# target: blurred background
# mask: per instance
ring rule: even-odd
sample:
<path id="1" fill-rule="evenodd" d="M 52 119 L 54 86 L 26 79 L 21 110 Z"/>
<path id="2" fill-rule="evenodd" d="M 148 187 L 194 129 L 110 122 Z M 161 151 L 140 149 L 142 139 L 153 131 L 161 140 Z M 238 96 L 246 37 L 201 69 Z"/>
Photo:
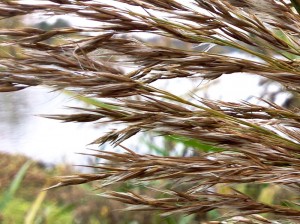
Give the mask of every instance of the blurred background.
<path id="1" fill-rule="evenodd" d="M 67 92 L 54 91 L 48 88 L 36 87 L 14 92 L 0 94 L 0 201 L 0 223 L 111 223 L 128 223 L 132 224 L 145 223 L 176 223 L 180 224 L 191 223 L 197 223 L 210 217 L 185 216 L 167 217 L 161 217 L 156 214 L 144 212 L 135 213 L 119 211 L 125 206 L 117 202 L 104 200 L 94 194 L 101 193 L 101 190 L 94 191 L 96 185 L 86 185 L 74 187 L 68 187 L 51 191 L 41 191 L 42 189 L 55 183 L 54 176 L 67 175 L 71 173 L 85 171 L 73 165 L 94 163 L 88 157 L 76 154 L 76 152 L 84 152 L 89 148 L 104 150 L 112 150 L 111 145 L 100 146 L 87 145 L 112 127 L 100 125 L 84 125 L 68 123 L 63 123 L 38 116 L 47 114 L 70 113 L 68 106 L 88 106 L 89 102 L 85 99 L 79 99 Z M 245 100 L 255 103 L 259 103 L 259 98 L 266 99 L 286 107 L 294 107 L 299 105 L 297 97 L 285 92 L 282 87 L 275 83 L 271 83 L 254 75 L 250 75 L 240 78 L 239 74 L 223 76 L 215 81 L 204 81 L 200 79 L 187 79 L 155 82 L 153 85 L 188 98 L 194 95 L 211 99 L 238 102 Z M 124 142 L 125 146 L 138 152 L 162 155 L 194 155 L 192 148 L 204 148 L 199 142 L 175 140 L 170 138 L 156 137 L 152 133 L 136 136 Z M 9 21 L 0 22 L 0 27 L 8 29 L 25 26 L 31 26 L 46 30 L 70 26 L 70 20 L 65 17 L 48 17 L 41 16 L 33 19 L 21 17 L 14 18 Z M 237 57 L 248 58 L 249 56 L 226 47 L 210 46 L 194 46 L 177 41 L 153 36 L 148 36 L 145 40 L 136 35 L 138 39 L 160 45 L 170 46 L 178 48 L 190 48 L 220 53 Z M 277 200 L 274 195 L 281 189 L 275 189 L 271 186 L 254 187 L 241 185 L 240 189 L 247 192 L 253 196 L 270 203 Z M 114 189 L 122 190 L 134 188 L 144 192 L 148 189 L 142 185 L 137 186 L 129 183 L 125 185 L 114 186 Z M 18 54 L 18 47 L 10 46 L 1 49 L 0 54 Z M 207 215 L 215 218 L 221 215 L 213 212 Z"/>

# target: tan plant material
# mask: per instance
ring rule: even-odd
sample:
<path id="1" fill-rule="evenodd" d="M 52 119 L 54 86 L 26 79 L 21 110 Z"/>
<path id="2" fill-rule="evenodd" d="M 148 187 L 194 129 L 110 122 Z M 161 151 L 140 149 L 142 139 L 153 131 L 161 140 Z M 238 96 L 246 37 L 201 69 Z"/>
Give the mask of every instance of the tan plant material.
<path id="1" fill-rule="evenodd" d="M 160 135 L 179 136 L 198 140 L 223 149 L 217 152 L 201 153 L 192 157 L 165 157 L 138 154 L 126 148 L 124 153 L 104 152 L 84 153 L 108 161 L 92 166 L 98 173 L 63 176 L 55 187 L 80 184 L 92 181 L 100 181 L 100 187 L 131 180 L 137 183 L 165 179 L 174 184 L 161 190 L 164 196 L 156 198 L 131 192 L 108 192 L 103 195 L 132 205 L 129 209 L 138 210 L 160 210 L 166 215 L 177 213 L 204 213 L 217 209 L 225 209 L 228 213 L 219 219 L 229 219 L 228 223 L 272 223 L 258 214 L 266 213 L 273 214 L 272 219 L 300 222 L 299 200 L 290 201 L 288 206 L 260 202 L 235 189 L 234 184 L 247 183 L 279 185 L 299 194 L 300 166 L 300 117 L 298 108 L 287 109 L 273 103 L 262 100 L 264 106 L 247 103 L 234 103 L 201 99 L 194 95 L 191 101 L 155 87 L 154 82 L 161 79 L 190 78 L 216 79 L 227 74 L 246 73 L 260 76 L 278 83 L 287 91 L 300 94 L 300 18 L 292 4 L 282 0 L 270 0 L 266 1 L 248 0 L 239 1 L 211 0 L 176 1 L 172 0 L 122 0 L 100 1 L 51 0 L 40 4 L 30 4 L 17 1 L 1 1 L 0 6 L 0 15 L 3 20 L 18 16 L 29 16 L 37 13 L 47 15 L 70 15 L 76 20 L 85 19 L 95 22 L 95 25 L 75 26 L 47 31 L 31 27 L 0 30 L 1 46 L 17 45 L 23 52 L 18 56 L 10 55 L 0 58 L 0 91 L 7 92 L 40 85 L 72 91 L 85 97 L 108 98 L 109 103 L 91 108 L 78 108 L 79 114 L 45 116 L 68 122 L 104 122 L 127 125 L 124 129 L 114 129 L 95 140 L 95 145 L 110 142 L 116 146 L 139 132 L 154 132 Z M 192 44 L 192 49 L 180 49 L 173 46 L 154 45 L 138 37 L 144 33 Z M 226 47 L 248 55 L 247 59 L 197 50 L 197 46 L 203 43 Z M 220 183 L 233 188 L 229 194 L 217 193 L 215 189 Z M 131 71 L 123 70 L 122 66 L 135 68 Z"/>

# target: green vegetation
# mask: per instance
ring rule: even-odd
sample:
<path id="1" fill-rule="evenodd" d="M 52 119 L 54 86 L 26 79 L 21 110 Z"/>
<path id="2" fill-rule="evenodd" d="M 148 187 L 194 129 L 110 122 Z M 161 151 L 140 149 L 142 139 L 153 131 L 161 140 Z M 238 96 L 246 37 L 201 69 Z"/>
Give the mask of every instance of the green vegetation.
<path id="1" fill-rule="evenodd" d="M 29 224 L 42 224 L 47 223 L 52 224 L 66 224 L 70 223 L 95 224 L 105 224 L 116 223 L 125 224 L 144 223 L 147 219 L 147 223 L 156 224 L 182 224 L 193 223 L 194 216 L 166 217 L 160 217 L 156 214 L 150 215 L 143 212 L 139 214 L 131 213 L 115 212 L 121 208 L 120 203 L 107 203 L 99 197 L 94 198 L 94 187 L 90 185 L 85 185 L 79 188 L 63 189 L 58 193 L 41 190 L 46 186 L 53 184 L 54 180 L 50 181 L 54 175 L 62 175 L 71 172 L 72 168 L 68 165 L 64 165 L 53 167 L 48 167 L 44 164 L 37 163 L 23 156 L 5 154 L 1 153 L 2 160 L 1 165 L 8 168 L 5 173 L 2 173 L 0 177 L 1 186 L 0 197 L 1 204 L 0 223 L 5 224 L 16 224 L 20 223 Z M 136 186 L 125 185 L 116 187 L 120 191 L 126 191 Z M 17 173 L 14 178 L 10 177 Z"/>

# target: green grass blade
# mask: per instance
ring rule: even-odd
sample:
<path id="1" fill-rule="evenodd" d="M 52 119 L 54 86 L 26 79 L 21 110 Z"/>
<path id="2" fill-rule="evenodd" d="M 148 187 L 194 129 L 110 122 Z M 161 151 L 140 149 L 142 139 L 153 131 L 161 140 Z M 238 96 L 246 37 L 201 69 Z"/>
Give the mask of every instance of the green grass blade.
<path id="1" fill-rule="evenodd" d="M 30 209 L 27 214 L 25 220 L 25 224 L 33 224 L 38 211 L 40 208 L 46 196 L 47 192 L 48 191 L 41 191 L 38 195 Z"/>
<path id="2" fill-rule="evenodd" d="M 97 107 L 109 109 L 114 110 L 119 108 L 116 106 L 111 105 L 107 103 L 101 102 L 101 101 L 94 98 L 88 97 L 83 96 L 72 92 L 70 91 L 64 90 L 63 93 L 64 93 L 71 96 L 75 99 L 84 103 L 88 105 L 91 105 Z"/>
<path id="3" fill-rule="evenodd" d="M 13 199 L 16 192 L 19 188 L 24 177 L 32 162 L 33 161 L 27 161 L 20 169 L 14 178 L 12 182 L 0 201 L 0 210 L 3 210 L 9 202 Z"/>
<path id="4" fill-rule="evenodd" d="M 219 147 L 217 147 L 210 143 L 200 141 L 200 140 L 189 138 L 181 136 L 169 135 L 170 136 L 165 136 L 166 139 L 173 142 L 180 143 L 187 147 L 188 147 L 205 152 L 217 152 L 224 151 L 224 149 Z"/>

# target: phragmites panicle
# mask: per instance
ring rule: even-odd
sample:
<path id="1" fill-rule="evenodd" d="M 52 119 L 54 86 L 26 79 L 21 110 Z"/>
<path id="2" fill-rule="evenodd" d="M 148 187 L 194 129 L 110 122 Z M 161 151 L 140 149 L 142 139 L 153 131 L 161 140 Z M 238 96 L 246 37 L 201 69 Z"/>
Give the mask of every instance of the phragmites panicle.
<path id="1" fill-rule="evenodd" d="M 300 192 L 300 116 L 299 103 L 287 108 L 262 97 L 257 104 L 248 102 L 234 103 L 197 97 L 196 92 L 183 97 L 157 87 L 158 81 L 176 82 L 184 79 L 213 80 L 222 77 L 230 79 L 229 73 L 242 76 L 246 73 L 280 86 L 281 90 L 297 99 L 300 89 L 300 6 L 299 1 L 269 0 L 193 0 L 189 1 L 163 0 L 114 0 L 108 1 L 46 0 L 37 4 L 20 1 L 1 1 L 0 6 L 0 17 L 3 22 L 20 17 L 29 19 L 39 15 L 54 17 L 64 15 L 73 19 L 68 27 L 47 29 L 26 26 L 16 27 L 3 27 L 0 31 L 0 45 L 4 53 L 0 53 L 0 92 L 16 91 L 35 86 L 45 86 L 59 91 L 64 90 L 79 98 L 92 99 L 89 107 L 71 108 L 79 113 L 48 115 L 43 116 L 67 122 L 111 123 L 115 127 L 95 140 L 93 144 L 111 143 L 112 147 L 122 147 L 124 152 L 98 150 L 83 154 L 96 158 L 102 163 L 89 166 L 97 172 L 86 174 L 76 174 L 59 178 L 59 183 L 51 188 L 98 181 L 101 188 L 130 181 L 144 185 L 155 192 L 149 195 L 133 191 L 124 192 L 106 191 L 103 196 L 129 204 L 131 210 L 157 210 L 166 216 L 177 213 L 190 214 L 207 214 L 211 211 L 219 211 L 217 220 L 226 220 L 230 223 L 271 223 L 276 220 L 285 223 L 300 223 L 299 199 L 295 196 Z M 166 141 L 183 145 L 194 152 L 180 156 L 140 154 L 121 145 L 124 141 L 139 133 L 153 133 L 157 136 L 163 136 Z M 278 186 L 287 198 L 278 197 L 271 204 L 247 194 L 247 186 Z M 13 48 L 13 53 L 8 53 L 7 48 Z"/>

